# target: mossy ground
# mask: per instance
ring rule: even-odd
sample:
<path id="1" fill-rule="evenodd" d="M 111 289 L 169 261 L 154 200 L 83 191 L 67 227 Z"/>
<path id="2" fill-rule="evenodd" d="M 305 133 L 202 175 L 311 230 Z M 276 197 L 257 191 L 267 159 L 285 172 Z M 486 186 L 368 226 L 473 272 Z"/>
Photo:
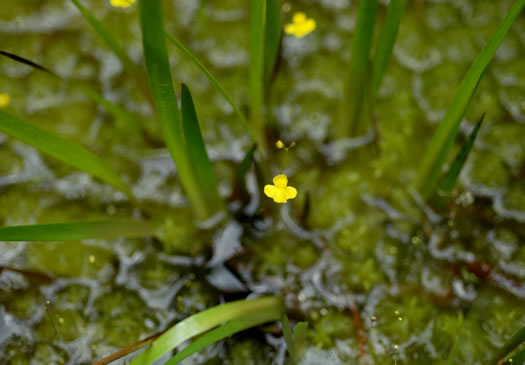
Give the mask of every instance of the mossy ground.
<path id="1" fill-rule="evenodd" d="M 341 92 L 356 9 L 353 1 L 283 2 L 283 19 L 287 23 L 296 10 L 316 19 L 317 30 L 303 40 L 284 36 L 281 70 L 274 84 L 268 121 L 274 137 L 296 142 L 285 171 L 300 195 L 282 210 L 275 208 L 273 217 L 243 223 L 242 251 L 225 263 L 252 293 L 282 295 L 294 320 L 307 320 L 310 325 L 302 363 L 357 363 L 362 355 L 375 364 L 440 364 L 448 358 L 451 364 L 482 364 L 524 323 L 525 237 L 525 103 L 525 16 L 519 17 L 486 74 L 468 112 L 457 146 L 483 112 L 488 116 L 452 200 L 434 213 L 419 205 L 408 190 L 429 137 L 445 111 L 462 76 L 511 4 L 510 0 L 427 1 L 408 4 L 396 48 L 377 103 L 378 139 L 358 149 L 349 149 L 342 160 L 337 147 L 326 145 Z M 234 295 L 209 283 L 206 264 L 226 227 L 202 230 L 194 225 L 158 126 L 151 116 L 151 108 L 133 81 L 68 0 L 32 2 L 4 0 L 0 17 L 2 49 L 34 60 L 68 78 L 89 82 L 111 100 L 123 105 L 145 124 L 143 136 L 115 120 L 73 86 L 5 59 L 0 59 L 0 91 L 11 94 L 10 112 L 92 149 L 124 176 L 148 211 L 166 219 L 160 241 L 152 239 L 50 243 L 0 243 L 0 265 L 49 275 L 0 270 L 0 362 L 11 364 L 87 364 Z M 120 193 L 0 134 L 0 224 L 7 225 L 68 221 L 109 216 L 142 216 Z M 245 1 L 200 2 L 188 0 L 164 2 L 166 29 L 182 40 L 214 73 L 244 111 L 248 106 L 248 9 Z M 190 86 L 224 195 L 230 192 L 235 163 L 250 146 L 238 118 L 199 70 L 170 44 L 173 78 Z M 239 335 L 194 357 L 194 363 L 268 364 L 282 352 L 280 337 L 269 329 Z M 106 0 L 83 0 L 125 45 L 133 59 L 140 61 L 141 48 L 136 9 L 112 9 Z M 280 156 L 272 156 L 274 172 L 280 172 Z"/>

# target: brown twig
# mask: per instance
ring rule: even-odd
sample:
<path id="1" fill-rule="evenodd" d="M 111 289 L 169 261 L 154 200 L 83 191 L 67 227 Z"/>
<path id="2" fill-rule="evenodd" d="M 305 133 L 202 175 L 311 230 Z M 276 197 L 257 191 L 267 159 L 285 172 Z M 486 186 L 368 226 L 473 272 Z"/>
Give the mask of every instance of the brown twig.
<path id="1" fill-rule="evenodd" d="M 110 355 L 93 363 L 92 365 L 106 365 L 118 359 L 138 350 L 146 346 L 147 346 L 153 342 L 166 331 L 163 331 L 158 333 L 139 341 L 136 343 L 129 346 L 125 347 Z"/>
<path id="2" fill-rule="evenodd" d="M 359 309 L 352 297 L 350 300 L 350 308 L 353 319 L 356 329 L 358 344 L 360 355 L 360 361 L 361 365 L 366 364 L 366 350 L 367 342 L 361 320 Z"/>

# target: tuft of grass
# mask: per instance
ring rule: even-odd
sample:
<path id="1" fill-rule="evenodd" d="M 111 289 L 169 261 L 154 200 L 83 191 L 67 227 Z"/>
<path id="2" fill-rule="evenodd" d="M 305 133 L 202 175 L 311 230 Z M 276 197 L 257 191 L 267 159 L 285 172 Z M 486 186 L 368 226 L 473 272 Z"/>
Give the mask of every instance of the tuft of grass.
<path id="1" fill-rule="evenodd" d="M 243 317 L 235 319 L 219 327 L 204 334 L 165 363 L 165 365 L 176 365 L 193 354 L 203 349 L 208 346 L 234 334 L 253 327 L 269 322 L 274 321 L 279 319 L 282 312 L 280 308 L 275 307 L 265 311 L 259 312 Z"/>
<path id="2" fill-rule="evenodd" d="M 282 319 L 282 327 L 283 333 L 287 346 L 287 350 L 290 356 L 291 364 L 296 364 L 299 359 L 301 347 L 302 347 L 307 334 L 308 324 L 307 322 L 298 322 L 292 332 L 291 326 L 287 316 L 285 314 Z"/>
<path id="3" fill-rule="evenodd" d="M 462 81 L 455 96 L 437 130 L 432 137 L 430 144 L 426 150 L 421 163 L 415 183 L 415 187 L 422 197 L 426 199 L 432 194 L 439 178 L 444 163 L 458 132 L 460 124 L 465 114 L 480 81 L 484 74 L 489 63 L 493 57 L 502 41 L 516 18 L 525 6 L 525 0 L 516 0 L 495 32 L 472 64 Z"/>
<path id="4" fill-rule="evenodd" d="M 245 127 L 253 141 L 255 142 L 255 135 L 250 124 L 247 121 L 244 115 L 240 110 L 231 97 L 220 83 L 211 73 L 182 43 L 169 33 L 166 33 L 166 35 L 170 41 L 190 59 L 208 78 L 216 88 L 232 107 L 237 115 L 238 115 L 244 127 Z"/>
<path id="5" fill-rule="evenodd" d="M 220 208 L 216 206 L 215 201 L 207 201 L 208 196 L 200 189 L 202 182 L 198 181 L 187 150 L 194 147 L 187 144 L 173 86 L 168 56 L 164 36 L 161 4 L 159 0 L 139 0 L 139 9 L 143 41 L 144 55 L 149 82 L 157 114 L 161 124 L 162 133 L 170 153 L 177 167 L 180 179 L 198 219 L 204 220 L 216 213 Z"/>
<path id="6" fill-rule="evenodd" d="M 370 103 L 374 103 L 378 91 L 381 85 L 382 81 L 390 60 L 404 10 L 406 4 L 406 0 L 391 0 L 388 6 L 386 17 L 380 33 L 373 60 L 370 93 Z"/>
<path id="7" fill-rule="evenodd" d="M 119 219 L 113 218 L 109 219 L 95 221 L 75 222 L 48 224 L 42 224 L 0 227 L 0 241 L 62 241 L 92 239 L 112 239 L 122 237 L 137 237 L 154 236 L 157 226 L 149 222 L 130 219 Z"/>
<path id="8" fill-rule="evenodd" d="M 257 299 L 247 300 L 242 300 L 231 302 L 208 309 L 191 316 L 179 322 L 168 330 L 162 335 L 147 349 L 130 362 L 130 365 L 148 365 L 153 363 L 170 351 L 174 349 L 186 340 L 208 331 L 223 323 L 242 318 L 241 324 L 248 324 L 247 318 L 257 316 L 262 320 L 264 312 L 268 315 L 266 318 L 274 318 L 275 314 L 279 319 L 283 312 L 283 306 L 280 298 L 276 297 L 262 297 Z M 209 340 L 214 339 L 210 335 Z M 217 332 L 213 335 L 217 336 Z"/>
<path id="9" fill-rule="evenodd" d="M 115 188 L 124 192 L 131 197 L 132 193 L 128 186 L 124 183 L 116 172 L 112 169 L 100 158 L 83 147 L 48 132 L 42 128 L 26 122 L 4 111 L 0 110 L 0 131 L 20 140 L 59 160 L 76 168 L 84 171 L 114 186 Z"/>
<path id="10" fill-rule="evenodd" d="M 342 136 L 351 136 L 357 133 L 364 102 L 368 91 L 367 84 L 369 80 L 369 62 L 372 45 L 375 21 L 378 5 L 378 0 L 368 0 L 364 1 L 360 1 L 359 5 L 356 25 L 351 46 L 351 50 L 349 67 L 343 95 L 343 100 L 340 107 L 338 123 L 339 133 Z"/>
<path id="11" fill-rule="evenodd" d="M 250 65 L 249 69 L 250 73 L 250 91 L 251 119 L 253 127 L 259 147 L 263 152 L 266 150 L 266 144 L 263 117 L 264 91 L 264 72 L 265 68 L 264 61 L 266 9 L 266 0 L 251 0 L 250 5 Z"/>
<path id="12" fill-rule="evenodd" d="M 485 116 L 484 113 L 469 135 L 466 141 L 459 152 L 454 161 L 445 175 L 442 180 L 439 187 L 441 191 L 446 192 L 451 192 L 456 184 L 463 167 L 473 146 Z"/>

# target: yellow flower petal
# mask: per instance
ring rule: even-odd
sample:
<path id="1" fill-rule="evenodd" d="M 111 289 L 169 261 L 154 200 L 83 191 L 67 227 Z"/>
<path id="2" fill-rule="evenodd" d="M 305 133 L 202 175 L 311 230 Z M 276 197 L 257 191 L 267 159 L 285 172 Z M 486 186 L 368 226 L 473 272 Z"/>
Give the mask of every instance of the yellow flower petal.
<path id="1" fill-rule="evenodd" d="M 284 143 L 280 140 L 279 139 L 276 143 L 276 148 L 281 149 L 285 147 Z"/>
<path id="2" fill-rule="evenodd" d="M 312 32 L 316 27 L 316 23 L 314 19 L 308 19 L 304 13 L 298 12 L 293 16 L 291 24 L 287 24 L 284 29 L 285 33 L 293 35 L 297 37 L 297 38 L 301 38 Z"/>
<path id="3" fill-rule="evenodd" d="M 297 195 L 297 191 L 294 187 L 288 186 L 290 187 L 286 187 L 286 193 L 287 199 L 292 199 L 296 197 Z"/>
<path id="4" fill-rule="evenodd" d="M 277 194 L 278 190 L 274 185 L 265 185 L 264 190 L 264 194 L 270 198 L 274 198 Z"/>
<path id="5" fill-rule="evenodd" d="M 111 5 L 114 7 L 126 8 L 134 4 L 135 0 L 110 0 Z"/>
<path id="6" fill-rule="evenodd" d="M 284 188 L 287 186 L 288 180 L 286 175 L 282 174 L 278 175 L 273 178 L 273 182 L 276 188 Z"/>
<path id="7" fill-rule="evenodd" d="M 11 99 L 9 94 L 5 93 L 0 93 L 0 108 L 3 108 L 10 104 L 10 99 Z"/>

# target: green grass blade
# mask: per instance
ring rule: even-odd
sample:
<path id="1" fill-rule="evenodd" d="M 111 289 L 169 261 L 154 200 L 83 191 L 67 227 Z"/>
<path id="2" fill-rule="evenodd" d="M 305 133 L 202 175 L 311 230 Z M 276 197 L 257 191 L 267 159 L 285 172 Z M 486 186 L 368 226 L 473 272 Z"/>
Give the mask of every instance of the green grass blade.
<path id="1" fill-rule="evenodd" d="M 160 121 L 163 135 L 169 151 L 175 163 L 184 189 L 188 196 L 196 215 L 200 219 L 206 219 L 215 213 L 213 207 L 208 207 L 205 200 L 200 191 L 198 182 L 193 172 L 187 152 L 183 131 L 182 123 L 173 86 L 168 56 L 164 36 L 161 5 L 160 0 L 139 0 L 139 8 L 143 41 L 144 55 L 150 87 L 158 117 Z"/>
<path id="2" fill-rule="evenodd" d="M 17 62 L 22 63 L 36 69 L 47 73 L 55 77 L 60 78 L 60 76 L 59 76 L 50 70 L 30 60 L 23 57 L 18 56 L 18 55 L 3 51 L 0 51 L 0 55 L 2 55 L 11 59 Z"/>
<path id="3" fill-rule="evenodd" d="M 293 363 L 293 359 L 295 359 L 295 355 L 296 355 L 294 343 L 293 332 L 289 321 L 287 316 L 285 314 L 282 319 L 282 329 L 284 338 L 287 346 L 287 350 Z"/>
<path id="4" fill-rule="evenodd" d="M 380 87 L 391 57 L 395 41 L 398 33 L 399 27 L 405 6 L 407 0 L 391 0 L 388 7 L 385 21 L 381 30 L 378 41 L 373 60 L 371 95 L 370 102 L 373 103 Z"/>
<path id="5" fill-rule="evenodd" d="M 504 359 L 509 355 L 517 348 L 522 344 L 525 343 L 525 327 L 523 327 L 516 332 L 504 346 L 500 349 L 495 357 L 491 363 L 496 364 L 500 360 Z M 514 362 L 514 364 L 521 364 L 521 362 Z M 515 360 L 515 357 L 512 358 Z"/>
<path id="6" fill-rule="evenodd" d="M 125 67 L 133 70 L 136 66 L 127 53 L 119 44 L 115 38 L 106 29 L 93 15 L 88 9 L 81 4 L 79 0 L 71 0 L 72 2 L 78 9 L 83 16 L 91 25 L 96 32 L 111 50 L 120 60 Z"/>
<path id="7" fill-rule="evenodd" d="M 224 325 L 208 332 L 170 359 L 165 365 L 176 365 L 193 354 L 203 349 L 208 346 L 234 334 L 255 326 L 268 322 L 278 320 L 282 311 L 277 308 L 273 308 L 272 310 L 264 311 L 248 316 L 232 320 Z"/>
<path id="8" fill-rule="evenodd" d="M 266 0 L 251 0 L 250 5 L 250 86 L 251 116 L 252 124 L 256 137 L 258 143 L 262 151 L 266 151 L 266 146 L 264 132 L 263 115 L 264 89 L 264 58 L 265 36 Z"/>
<path id="9" fill-rule="evenodd" d="M 186 85 L 182 84 L 181 91 L 181 109 L 184 133 L 186 141 L 187 151 L 191 164 L 202 194 L 205 198 L 208 206 L 211 206 L 218 210 L 222 208 L 223 202 L 219 194 L 217 180 L 211 163 L 209 159 L 199 125 L 198 119 L 191 94 Z"/>
<path id="10" fill-rule="evenodd" d="M 111 102 L 108 100 L 94 89 L 88 86 L 79 84 L 79 89 L 83 92 L 91 99 L 96 103 L 101 105 L 111 114 L 117 119 L 124 121 L 126 125 L 129 129 L 137 132 L 141 130 L 141 123 L 123 108 L 120 106 Z"/>
<path id="11" fill-rule="evenodd" d="M 24 121 L 4 111 L 0 110 L 0 131 L 20 140 L 61 161 L 95 176 L 131 196 L 132 194 L 127 185 L 123 183 L 118 175 L 100 158 L 83 147 L 60 137 L 54 135 L 39 127 Z"/>
<path id="12" fill-rule="evenodd" d="M 105 107 L 108 111 L 111 114 L 116 118 L 124 121 L 133 130 L 137 131 L 141 128 L 141 124 L 123 108 L 109 101 L 94 89 L 79 82 L 74 82 L 80 89 L 83 92 L 90 98 L 97 103 Z M 39 71 L 42 71 L 63 81 L 61 77 L 43 66 L 30 60 L 8 52 L 0 51 L 0 55 L 5 56 L 15 61 L 31 67 Z"/>
<path id="13" fill-rule="evenodd" d="M 130 219 L 108 219 L 97 221 L 58 223 L 0 227 L 0 241 L 62 241 L 92 239 L 112 239 L 122 237 L 142 237 L 155 235 L 156 226 L 149 222 Z"/>
<path id="14" fill-rule="evenodd" d="M 525 364 L 525 349 L 523 349 L 517 353 L 509 358 L 508 360 L 504 362 L 504 365 L 512 365 Z"/>
<path id="15" fill-rule="evenodd" d="M 456 157 L 440 184 L 440 190 L 445 192 L 449 192 L 453 189 L 456 184 L 457 180 L 464 165 L 473 146 L 478 133 L 485 116 L 484 113 L 477 123 L 468 137 L 467 140 Z"/>
<path id="16" fill-rule="evenodd" d="M 172 327 L 161 336 L 147 349 L 130 362 L 130 365 L 149 365 L 185 341 L 193 337 L 208 331 L 223 323 L 236 319 L 255 315 L 262 312 L 279 312 L 279 318 L 283 310 L 281 300 L 277 297 L 262 297 L 256 299 L 235 301 L 214 307 L 198 313 L 181 321 Z"/>
<path id="17" fill-rule="evenodd" d="M 378 0 L 368 0 L 366 1 L 360 1 L 358 11 L 357 20 L 352 42 L 348 75 L 346 80 L 343 100 L 340 107 L 339 122 L 340 135 L 343 136 L 355 135 L 358 131 L 358 126 L 364 102 L 367 83 L 369 80 L 369 62 L 372 45 L 375 22 L 378 4 Z"/>
<path id="18" fill-rule="evenodd" d="M 480 53 L 476 58 L 459 86 L 455 96 L 437 130 L 434 134 L 430 143 L 424 155 L 415 184 L 416 190 L 420 193 L 423 198 L 427 198 L 433 192 L 444 163 L 459 129 L 460 124 L 466 112 L 472 98 L 483 75 L 490 61 L 493 57 L 502 41 L 516 18 L 525 6 L 525 0 L 516 0 L 495 32 Z"/>
<path id="19" fill-rule="evenodd" d="M 248 122 L 243 114 L 237 106 L 233 100 L 220 83 L 198 59 L 178 40 L 173 36 L 166 32 L 166 35 L 170 41 L 190 59 L 208 78 L 216 88 L 232 107 L 237 115 L 238 115 L 243 125 L 249 133 L 253 140 L 255 141 L 255 137 L 252 128 Z"/>
<path id="20" fill-rule="evenodd" d="M 267 0 L 265 35 L 264 60 L 264 75 L 265 85 L 269 85 L 274 72 L 279 51 L 279 47 L 281 42 L 281 30 L 282 30 L 280 18 L 280 7 L 279 0 Z"/>

